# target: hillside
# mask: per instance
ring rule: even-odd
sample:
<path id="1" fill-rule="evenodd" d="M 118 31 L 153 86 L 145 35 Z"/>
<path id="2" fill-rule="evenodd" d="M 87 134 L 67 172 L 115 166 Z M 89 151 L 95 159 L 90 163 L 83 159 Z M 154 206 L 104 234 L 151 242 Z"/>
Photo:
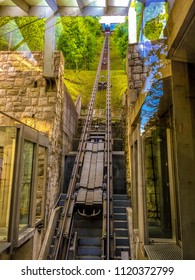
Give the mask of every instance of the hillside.
<path id="1" fill-rule="evenodd" d="M 79 70 L 77 71 L 73 70 L 65 69 L 65 84 L 70 94 L 74 101 L 76 101 L 78 95 L 81 94 L 82 104 L 82 109 L 87 109 L 92 91 L 96 73 L 96 71 L 100 55 L 102 45 L 99 42 L 99 49 L 97 52 L 97 56 L 94 62 L 93 66 L 94 70 Z M 122 112 L 122 106 L 123 94 L 125 93 L 127 86 L 127 79 L 125 71 L 122 65 L 122 61 L 116 51 L 115 45 L 112 36 L 110 42 L 111 74 L 110 72 L 111 80 L 111 94 L 112 114 L 115 116 L 120 116 Z M 97 113 L 102 114 L 105 108 L 105 98 L 106 91 L 98 91 L 97 93 L 95 107 Z M 103 41 L 103 39 L 100 40 Z"/>

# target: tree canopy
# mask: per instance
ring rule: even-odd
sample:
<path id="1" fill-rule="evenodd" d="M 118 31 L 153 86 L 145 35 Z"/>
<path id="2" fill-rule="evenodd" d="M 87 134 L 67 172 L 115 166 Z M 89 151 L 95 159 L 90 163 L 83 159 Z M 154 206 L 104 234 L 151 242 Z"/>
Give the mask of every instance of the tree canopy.
<path id="1" fill-rule="evenodd" d="M 62 17 L 59 19 L 61 23 L 57 25 L 57 48 L 63 52 L 65 59 L 65 64 L 66 68 L 73 69 L 90 69 L 90 65 L 95 58 L 96 53 L 97 49 L 97 38 L 101 35 L 99 19 L 98 17 Z"/>
<path id="2" fill-rule="evenodd" d="M 126 19 L 124 23 L 117 24 L 114 31 L 114 39 L 116 46 L 117 49 L 123 60 L 126 59 L 126 55 L 128 43 L 128 17 L 126 17 Z"/>

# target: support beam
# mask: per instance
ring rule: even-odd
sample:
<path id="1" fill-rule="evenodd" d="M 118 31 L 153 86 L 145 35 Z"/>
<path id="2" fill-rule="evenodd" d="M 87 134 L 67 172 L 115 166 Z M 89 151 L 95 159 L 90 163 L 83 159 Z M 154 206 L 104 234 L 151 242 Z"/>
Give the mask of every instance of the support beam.
<path id="1" fill-rule="evenodd" d="M 55 0 L 45 0 L 54 13 L 58 13 L 57 12 L 59 8 L 58 5 L 57 5 Z"/>
<path id="2" fill-rule="evenodd" d="M 50 10 L 47 15 L 45 26 L 45 35 L 44 54 L 44 64 L 43 75 L 47 78 L 54 78 L 54 59 L 55 41 L 55 16 L 53 12 L 53 10 Z"/>
<path id="3" fill-rule="evenodd" d="M 24 16 L 28 16 L 28 13 L 21 9 L 17 6 L 0 6 L 0 17 L 10 16 L 11 17 L 16 17 L 16 16 L 20 17 Z"/>
<path id="4" fill-rule="evenodd" d="M 21 0 L 13 0 L 11 1 L 19 7 L 19 8 L 27 13 L 28 13 L 29 9 L 30 9 L 30 5 L 25 1 Z"/>
<path id="5" fill-rule="evenodd" d="M 84 0 L 76 0 L 79 8 L 81 10 L 85 7 L 83 1 Z"/>

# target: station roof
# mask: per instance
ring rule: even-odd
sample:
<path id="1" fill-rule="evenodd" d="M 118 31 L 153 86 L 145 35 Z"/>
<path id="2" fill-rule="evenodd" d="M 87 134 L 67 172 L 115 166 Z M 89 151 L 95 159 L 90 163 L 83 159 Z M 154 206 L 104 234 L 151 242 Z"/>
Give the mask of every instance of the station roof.
<path id="1" fill-rule="evenodd" d="M 52 9 L 55 14 L 61 16 L 111 16 L 109 15 L 116 16 L 124 16 L 128 15 L 129 7 L 131 0 L 0 0 L 0 16 L 30 16 L 47 17 L 47 13 Z"/>

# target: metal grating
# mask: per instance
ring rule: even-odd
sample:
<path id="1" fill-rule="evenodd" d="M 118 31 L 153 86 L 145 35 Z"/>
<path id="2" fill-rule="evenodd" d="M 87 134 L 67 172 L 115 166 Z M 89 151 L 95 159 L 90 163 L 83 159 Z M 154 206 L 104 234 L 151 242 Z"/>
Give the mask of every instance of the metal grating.
<path id="1" fill-rule="evenodd" d="M 183 258 L 182 254 L 182 250 L 178 245 L 174 244 L 167 243 L 165 244 L 157 244 L 145 245 L 144 248 L 150 260 L 182 260 Z"/>

